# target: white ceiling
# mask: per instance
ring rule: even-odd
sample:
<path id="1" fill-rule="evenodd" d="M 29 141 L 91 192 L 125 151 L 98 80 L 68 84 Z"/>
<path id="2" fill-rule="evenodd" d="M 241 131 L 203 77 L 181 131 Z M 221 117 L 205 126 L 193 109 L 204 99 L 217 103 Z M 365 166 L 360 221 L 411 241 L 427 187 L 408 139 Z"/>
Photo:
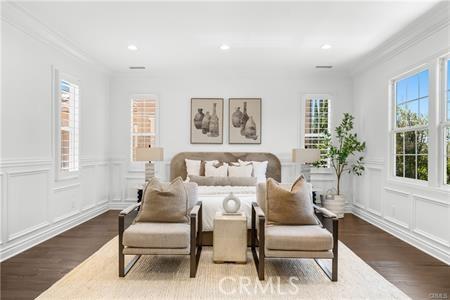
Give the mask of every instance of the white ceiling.
<path id="1" fill-rule="evenodd" d="M 20 6 L 50 28 L 62 35 L 111 70 L 117 72 L 126 71 L 129 66 L 145 66 L 152 72 L 183 70 L 221 70 L 225 69 L 288 70 L 313 70 L 315 65 L 333 65 L 338 70 L 349 70 L 357 60 L 435 5 L 437 1 L 413 1 L 343 2 L 339 1 L 327 2 L 227 2 L 177 2 L 36 2 L 20 2 Z M 231 50 L 223 51 L 218 48 L 223 43 L 230 44 Z M 320 47 L 326 43 L 332 45 L 332 49 L 323 51 Z M 138 51 L 131 51 L 126 48 L 131 43 L 138 47 Z"/>

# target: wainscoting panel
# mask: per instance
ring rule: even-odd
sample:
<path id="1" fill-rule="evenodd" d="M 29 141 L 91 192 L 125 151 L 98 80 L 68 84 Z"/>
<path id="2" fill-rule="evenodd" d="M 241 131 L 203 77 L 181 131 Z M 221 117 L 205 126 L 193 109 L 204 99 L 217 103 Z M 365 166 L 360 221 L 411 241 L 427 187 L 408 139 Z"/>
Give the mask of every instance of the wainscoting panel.
<path id="1" fill-rule="evenodd" d="M 366 186 L 369 188 L 367 190 L 368 194 L 368 202 L 367 209 L 373 213 L 377 215 L 381 215 L 381 170 L 377 168 L 367 168 L 367 177 L 368 181 Z"/>
<path id="2" fill-rule="evenodd" d="M 385 188 L 384 198 L 383 205 L 383 215 L 385 219 L 400 226 L 405 228 L 409 228 L 411 223 L 411 219 L 412 200 L 409 194 L 405 192 L 398 190 L 389 188 Z"/>
<path id="3" fill-rule="evenodd" d="M 96 204 L 96 196 L 97 183 L 98 181 L 96 177 L 96 165 L 86 165 L 81 168 L 81 183 L 82 195 L 79 209 L 83 210 L 92 207 Z"/>
<path id="4" fill-rule="evenodd" d="M 448 210 L 449 208 L 449 204 L 429 198 L 420 196 L 414 196 L 415 205 L 414 210 L 415 225 L 413 229 L 414 232 L 426 238 L 450 248 L 450 222 Z"/>
<path id="5" fill-rule="evenodd" d="M 57 222 L 65 218 L 73 215 L 79 212 L 78 202 L 80 201 L 81 197 L 81 186 L 79 183 L 76 183 L 54 188 L 53 192 L 52 205 L 53 221 Z"/>
<path id="6" fill-rule="evenodd" d="M 109 197 L 109 163 L 104 161 L 91 159 L 86 164 L 86 160 L 82 162 L 79 177 L 73 178 L 69 180 L 55 181 L 53 172 L 55 164 L 51 160 L 39 158 L 28 158 L 24 159 L 12 159 L 0 162 L 1 173 L 0 178 L 1 208 L 1 229 L 0 262 L 75 226 L 109 209 L 108 201 Z M 96 191 L 99 185 L 103 186 Z"/>
<path id="7" fill-rule="evenodd" d="M 448 192 L 425 186 L 406 183 L 401 180 L 386 178 L 385 162 L 381 159 L 368 159 L 365 175 L 360 178 L 354 178 L 354 191 L 358 196 L 353 203 L 352 212 L 363 219 L 403 240 L 450 265 L 450 197 Z M 366 199 L 357 199 L 360 195 Z"/>
<path id="8" fill-rule="evenodd" d="M 7 220 L 8 240 L 12 240 L 46 226 L 49 222 L 47 212 L 48 212 L 49 190 L 49 169 L 36 169 L 36 170 L 8 172 L 7 187 L 8 192 L 7 199 Z M 8 216 L 16 216 L 11 218 Z"/>
<path id="9" fill-rule="evenodd" d="M 96 177 L 97 179 L 96 188 L 97 192 L 96 203 L 103 203 L 109 201 L 109 179 L 110 169 L 109 164 L 105 163 L 100 163 L 102 164 L 97 165 L 96 171 L 97 175 Z"/>

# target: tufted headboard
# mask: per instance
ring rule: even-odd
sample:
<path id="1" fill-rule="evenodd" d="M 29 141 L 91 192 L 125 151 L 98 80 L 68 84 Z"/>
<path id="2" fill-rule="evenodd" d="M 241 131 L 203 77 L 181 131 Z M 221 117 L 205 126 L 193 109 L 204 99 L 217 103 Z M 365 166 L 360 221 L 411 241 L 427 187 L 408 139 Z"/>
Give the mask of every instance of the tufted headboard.
<path id="1" fill-rule="evenodd" d="M 271 153 L 247 152 L 182 152 L 175 155 L 172 159 L 170 165 L 170 179 L 172 180 L 180 175 L 184 180 L 187 175 L 185 159 L 200 160 L 218 160 L 221 162 L 237 162 L 239 158 L 244 161 L 268 161 L 268 165 L 266 173 L 266 178 L 272 178 L 281 183 L 281 163 L 277 156 Z"/>

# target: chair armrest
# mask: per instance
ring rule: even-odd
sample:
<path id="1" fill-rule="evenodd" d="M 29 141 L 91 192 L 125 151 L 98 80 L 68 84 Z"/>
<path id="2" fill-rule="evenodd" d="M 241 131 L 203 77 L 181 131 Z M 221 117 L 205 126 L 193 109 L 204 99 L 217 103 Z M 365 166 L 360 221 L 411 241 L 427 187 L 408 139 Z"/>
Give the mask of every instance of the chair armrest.
<path id="1" fill-rule="evenodd" d="M 199 213 L 200 209 L 201 209 L 202 203 L 201 201 L 198 201 L 192 209 L 190 215 L 191 218 L 195 217 L 196 218 Z"/>
<path id="2" fill-rule="evenodd" d="M 119 214 L 119 216 L 125 216 L 127 215 L 137 208 L 142 204 L 140 203 L 137 203 L 133 204 L 122 210 Z"/>
<path id="3" fill-rule="evenodd" d="M 195 246 L 197 246 L 201 247 L 202 243 L 202 202 L 198 201 L 194 206 L 191 211 L 190 216 L 191 239 L 191 251 L 195 251 Z"/>
<path id="4" fill-rule="evenodd" d="M 255 212 L 256 217 L 260 218 L 258 219 L 265 218 L 265 215 L 263 211 L 259 205 L 255 202 L 252 202 L 252 208 Z"/>
<path id="5" fill-rule="evenodd" d="M 321 213 L 325 216 L 331 218 L 337 218 L 337 215 L 327 209 L 323 207 L 318 206 L 314 204 L 314 206 L 313 204 L 315 210 Z"/>

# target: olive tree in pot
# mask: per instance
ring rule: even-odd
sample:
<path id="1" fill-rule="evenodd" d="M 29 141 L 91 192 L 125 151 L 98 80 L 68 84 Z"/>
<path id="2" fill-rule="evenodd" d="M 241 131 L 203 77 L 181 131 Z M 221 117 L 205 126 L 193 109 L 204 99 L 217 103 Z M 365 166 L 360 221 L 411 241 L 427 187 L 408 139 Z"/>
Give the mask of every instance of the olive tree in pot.
<path id="1" fill-rule="evenodd" d="M 344 113 L 344 117 L 340 125 L 335 128 L 335 139 L 333 139 L 330 133 L 326 131 L 324 141 L 319 146 L 319 148 L 323 154 L 323 160 L 315 163 L 314 166 L 323 166 L 329 162 L 335 173 L 337 178 L 336 187 L 337 195 L 335 195 L 334 200 L 325 200 L 324 206 L 334 212 L 340 217 L 343 217 L 343 211 L 345 203 L 344 197 L 341 193 L 341 181 L 342 177 L 345 173 L 352 174 L 359 176 L 364 172 L 364 166 L 363 157 L 361 154 L 365 149 L 365 143 L 358 140 L 357 134 L 353 132 L 353 123 L 354 117 L 348 113 Z"/>

